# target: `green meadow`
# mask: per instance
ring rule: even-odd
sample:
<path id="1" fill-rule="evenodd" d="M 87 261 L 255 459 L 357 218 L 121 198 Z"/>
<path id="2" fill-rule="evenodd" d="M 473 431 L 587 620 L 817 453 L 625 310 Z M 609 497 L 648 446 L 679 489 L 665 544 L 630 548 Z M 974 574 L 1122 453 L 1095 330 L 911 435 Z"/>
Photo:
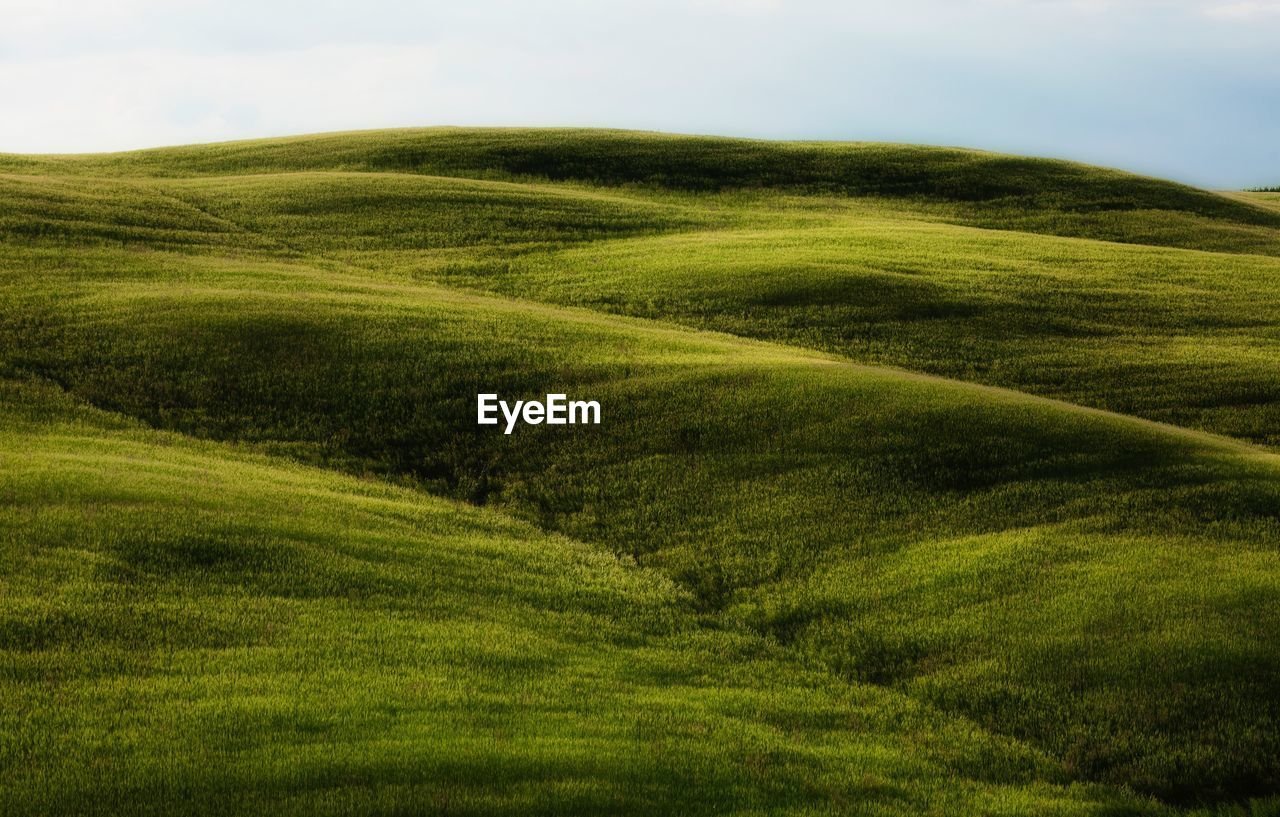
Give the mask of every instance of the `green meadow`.
<path id="1" fill-rule="evenodd" d="M 1219 194 L 1112 170 L 972 151 L 878 144 L 779 143 L 610 131 L 447 128 L 338 134 L 86 156 L 0 156 L 0 814 L 465 814 L 1272 815 L 1280 810 L 1280 196 L 1264 193 Z M 602 404 L 600 426 L 477 426 L 478 392 L 515 400 L 559 392 Z"/>

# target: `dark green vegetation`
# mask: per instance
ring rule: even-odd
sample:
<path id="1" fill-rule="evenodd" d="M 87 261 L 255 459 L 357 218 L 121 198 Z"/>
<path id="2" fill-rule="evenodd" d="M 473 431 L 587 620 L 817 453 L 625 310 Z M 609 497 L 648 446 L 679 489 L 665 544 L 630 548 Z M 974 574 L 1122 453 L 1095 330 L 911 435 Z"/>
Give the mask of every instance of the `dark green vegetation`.
<path id="1" fill-rule="evenodd" d="M 0 812 L 644 813 L 1097 814 L 1274 812 L 1280 785 L 1280 507 L 1279 319 L 1280 217 L 1260 194 L 1229 198 L 1116 172 L 969 152 L 888 146 L 792 145 L 613 133 L 443 130 L 340 135 L 89 157 L 0 157 L 0 555 Z M 603 426 L 499 432 L 473 424 L 476 391 L 526 398 L 560 390 L 602 402 Z"/>

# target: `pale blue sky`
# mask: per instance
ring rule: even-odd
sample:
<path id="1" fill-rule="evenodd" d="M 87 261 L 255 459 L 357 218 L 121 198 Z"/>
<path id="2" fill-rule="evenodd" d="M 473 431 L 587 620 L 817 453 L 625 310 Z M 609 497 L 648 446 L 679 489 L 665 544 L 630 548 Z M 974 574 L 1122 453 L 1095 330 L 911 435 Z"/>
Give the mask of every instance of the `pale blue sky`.
<path id="1" fill-rule="evenodd" d="M 410 3 L 387 0 L 357 2 L 97 0 L 0 0 L 0 151 L 103 150 L 341 129 L 440 124 L 592 125 L 781 138 L 864 139 L 959 145 L 1091 161 L 1222 188 L 1280 183 L 1280 0 L 899 0 L 873 3 L 818 0 L 697 0 Z"/>

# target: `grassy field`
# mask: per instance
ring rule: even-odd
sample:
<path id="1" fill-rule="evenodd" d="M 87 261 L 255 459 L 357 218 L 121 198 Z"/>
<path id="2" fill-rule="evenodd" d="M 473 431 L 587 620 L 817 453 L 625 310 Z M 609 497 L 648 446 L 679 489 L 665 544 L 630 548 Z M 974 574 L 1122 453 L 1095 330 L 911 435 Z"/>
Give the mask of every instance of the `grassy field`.
<path id="1" fill-rule="evenodd" d="M 867 813 L 1106 813 L 1115 808 L 1157 812 L 1153 806 L 1097 787 L 1070 787 L 1043 754 L 878 686 L 842 683 L 799 662 L 761 637 L 702 626 L 685 591 L 660 574 L 488 511 L 146 430 L 120 417 L 85 409 L 51 387 L 7 382 L 0 445 L 4 510 L 3 770 L 0 807 L 5 814 L 450 813 L 817 813 L 856 804 Z"/>
<path id="2" fill-rule="evenodd" d="M 1224 195 L 1067 163 L 906 146 L 763 143 L 613 132 L 436 130 L 345 134 L 84 157 L 0 157 L 0 511 L 1 811 L 20 813 L 464 813 L 1271 814 L 1280 805 L 1280 331 L 1275 294 L 1280 218 L 1265 194 Z M 525 398 L 556 390 L 602 402 L 600 427 L 523 427 L 511 436 L 474 424 L 478 391 Z"/>
<path id="3" fill-rule="evenodd" d="M 1280 207 L 1280 188 L 1263 191 L 1229 194 L 1230 196 L 1239 200 L 1274 209 Z"/>

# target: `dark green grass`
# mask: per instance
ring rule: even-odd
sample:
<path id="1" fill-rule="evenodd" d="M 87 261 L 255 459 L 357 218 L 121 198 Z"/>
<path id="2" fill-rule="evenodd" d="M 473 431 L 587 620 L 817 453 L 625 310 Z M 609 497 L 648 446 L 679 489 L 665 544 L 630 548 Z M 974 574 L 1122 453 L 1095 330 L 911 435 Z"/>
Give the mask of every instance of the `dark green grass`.
<path id="1" fill-rule="evenodd" d="M 1273 793 L 1280 779 L 1280 672 L 1274 647 L 1280 622 L 1261 612 L 1280 587 L 1280 484 L 1274 457 L 1228 443 L 980 388 L 849 366 L 793 351 L 571 312 L 282 264 L 267 267 L 153 253 L 154 270 L 120 276 L 117 250 L 79 252 L 78 273 L 35 290 L 18 280 L 5 296 L 30 322 L 6 328 L 10 367 L 53 378 L 81 398 L 193 435 L 241 441 L 345 469 L 397 476 L 452 496 L 490 505 L 657 567 L 693 592 L 695 605 L 734 631 L 767 634 L 847 679 L 887 685 L 1049 753 L 1071 779 L 1124 784 L 1183 803 Z M 476 391 L 528 396 L 551 388 L 589 396 L 605 406 L 606 425 L 574 431 L 526 429 L 510 437 L 472 424 Z M 171 283 L 163 275 L 175 259 L 193 268 Z"/>

